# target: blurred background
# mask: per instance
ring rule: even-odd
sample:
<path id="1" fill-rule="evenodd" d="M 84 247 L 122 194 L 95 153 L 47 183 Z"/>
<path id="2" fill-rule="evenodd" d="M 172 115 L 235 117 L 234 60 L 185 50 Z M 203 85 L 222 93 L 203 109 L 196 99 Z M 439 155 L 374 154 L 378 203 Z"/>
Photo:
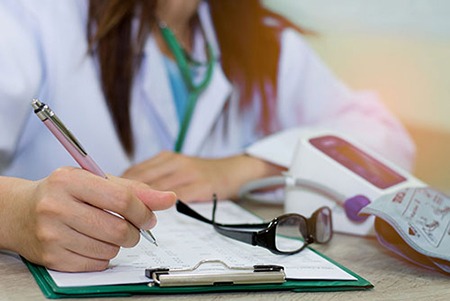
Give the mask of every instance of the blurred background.
<path id="1" fill-rule="evenodd" d="M 405 125 L 416 143 L 417 149 L 417 158 L 413 174 L 433 187 L 450 194 L 450 39 L 450 0 L 310 0 L 303 1 L 293 0 L 265 0 L 265 4 L 272 9 L 284 15 L 300 26 L 315 31 L 318 35 L 306 37 L 310 44 L 334 72 L 340 78 L 350 87 L 357 90 L 375 90 L 386 105 Z"/>

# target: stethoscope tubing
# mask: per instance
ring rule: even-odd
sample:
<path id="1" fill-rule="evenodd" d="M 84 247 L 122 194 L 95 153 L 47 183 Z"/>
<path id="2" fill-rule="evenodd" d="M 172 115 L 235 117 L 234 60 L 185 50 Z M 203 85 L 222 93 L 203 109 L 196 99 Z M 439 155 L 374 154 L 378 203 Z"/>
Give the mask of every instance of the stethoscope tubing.
<path id="1" fill-rule="evenodd" d="M 173 32 L 164 24 L 160 24 L 161 33 L 164 39 L 175 58 L 176 62 L 188 91 L 187 106 L 174 147 L 174 152 L 181 152 L 184 142 L 192 117 L 199 95 L 203 92 L 211 80 L 215 62 L 214 53 L 210 44 L 206 41 L 207 55 L 208 59 L 206 63 L 206 71 L 205 76 L 200 83 L 196 84 L 192 75 L 186 55 L 186 53 L 177 40 Z"/>

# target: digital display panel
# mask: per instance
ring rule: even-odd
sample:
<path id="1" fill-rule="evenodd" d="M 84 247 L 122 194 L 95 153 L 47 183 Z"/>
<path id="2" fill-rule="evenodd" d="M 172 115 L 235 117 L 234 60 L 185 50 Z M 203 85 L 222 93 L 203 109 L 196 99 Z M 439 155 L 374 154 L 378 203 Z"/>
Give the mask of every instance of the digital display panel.
<path id="1" fill-rule="evenodd" d="M 315 147 L 345 167 L 366 180 L 375 186 L 381 189 L 385 189 L 405 181 L 407 179 L 387 166 L 355 146 L 344 140 L 335 136 L 329 135 L 310 139 L 309 142 Z"/>

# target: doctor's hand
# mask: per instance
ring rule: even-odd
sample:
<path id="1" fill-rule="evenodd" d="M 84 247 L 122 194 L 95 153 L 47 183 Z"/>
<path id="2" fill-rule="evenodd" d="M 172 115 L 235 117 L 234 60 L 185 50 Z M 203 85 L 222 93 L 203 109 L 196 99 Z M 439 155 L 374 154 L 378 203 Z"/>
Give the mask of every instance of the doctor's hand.
<path id="1" fill-rule="evenodd" d="M 277 166 L 253 157 L 245 155 L 240 155 L 217 159 L 207 159 L 189 156 L 167 151 L 165 151 L 152 158 L 130 168 L 123 174 L 123 177 L 144 182 L 149 185 L 154 189 L 174 191 L 181 200 L 186 201 L 210 201 L 214 192 L 222 199 L 235 199 L 241 186 L 247 182 L 255 179 L 273 175 L 280 173 L 282 169 Z"/>
<path id="2" fill-rule="evenodd" d="M 176 195 L 172 192 L 158 192 L 141 183 L 111 176 L 105 179 L 78 168 L 65 167 L 55 171 L 48 177 L 37 182 L 13 178 L 0 178 L 0 239 L 0 249 L 7 249 L 18 253 L 30 261 L 58 271 L 95 271 L 107 268 L 110 260 L 116 256 L 121 247 L 131 247 L 137 244 L 140 238 L 139 229 L 151 229 L 156 223 L 156 218 L 152 210 L 161 210 L 172 206 L 176 200 Z M 2 188 L 9 189 L 5 199 Z M 120 214 L 123 218 L 113 215 L 105 210 Z"/>

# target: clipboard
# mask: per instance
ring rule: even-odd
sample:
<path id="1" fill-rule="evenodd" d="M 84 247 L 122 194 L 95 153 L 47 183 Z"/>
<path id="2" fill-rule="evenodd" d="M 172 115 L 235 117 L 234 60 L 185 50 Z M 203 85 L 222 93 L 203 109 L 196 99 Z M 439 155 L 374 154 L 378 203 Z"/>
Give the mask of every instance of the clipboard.
<path id="1" fill-rule="evenodd" d="M 319 254 L 356 278 L 356 280 L 295 280 L 286 279 L 281 283 L 238 284 L 208 285 L 176 286 L 169 286 L 149 285 L 149 283 L 137 284 L 111 285 L 72 287 L 60 287 L 54 282 L 52 278 L 44 267 L 32 263 L 24 259 L 23 260 L 30 271 L 45 297 L 49 299 L 74 298 L 118 297 L 123 297 L 146 294 L 151 295 L 159 295 L 189 293 L 211 293 L 249 291 L 277 291 L 306 292 L 356 291 L 367 290 L 372 289 L 374 286 L 367 280 L 341 265 L 314 250 L 313 251 Z"/>
<path id="2" fill-rule="evenodd" d="M 180 269 L 156 268 L 146 269 L 145 272 L 146 277 L 154 281 L 148 284 L 150 286 L 169 287 L 192 286 L 206 286 L 229 285 L 252 284 L 280 284 L 286 281 L 283 267 L 276 265 L 255 265 L 251 267 L 231 267 L 221 260 L 210 259 L 201 261 L 191 268 Z M 212 270 L 200 271 L 201 267 L 210 264 L 219 264 L 224 268 L 221 270 Z"/>
<path id="3" fill-rule="evenodd" d="M 308 273 L 307 277 L 300 280 L 289 279 L 289 269 L 293 262 L 297 262 L 293 256 L 288 258 L 272 254 L 266 250 L 230 240 L 219 235 L 213 230 L 187 217 L 169 211 L 159 212 L 158 219 L 163 227 L 154 229 L 161 246 L 156 248 L 148 244 L 141 247 L 149 247 L 151 252 L 162 252 L 166 249 L 171 252 L 178 250 L 185 256 L 189 250 L 188 242 L 197 249 L 200 244 L 202 250 L 201 254 L 192 254 L 187 257 L 198 255 L 198 259 L 191 260 L 186 264 L 178 267 L 162 262 L 164 266 L 146 263 L 144 268 L 139 268 L 138 272 L 143 281 L 133 284 L 129 282 L 111 283 L 96 284 L 92 282 L 92 276 L 88 277 L 81 275 L 82 280 L 89 279 L 85 284 L 76 284 L 70 279 L 70 285 L 57 284 L 51 273 L 44 267 L 23 260 L 45 296 L 50 299 L 96 297 L 111 297 L 139 295 L 145 294 L 152 295 L 160 294 L 203 293 L 241 291 L 283 291 L 304 292 L 366 290 L 374 287 L 370 282 L 310 247 L 300 253 L 306 252 L 311 256 L 350 275 L 347 279 L 335 278 L 330 279 L 314 278 Z M 228 253 L 234 251 L 234 256 L 245 254 L 252 258 L 238 265 L 235 257 L 233 262 L 228 262 L 227 256 L 220 257 L 220 251 L 211 255 L 219 255 L 204 257 L 208 243 L 213 244 L 215 249 L 222 243 L 221 247 L 227 248 Z M 221 204 L 224 214 L 229 214 L 228 218 L 235 217 L 243 220 L 249 218 L 260 220 L 258 217 L 232 202 L 226 204 L 224 200 Z M 213 275 L 209 274 L 209 282 L 202 282 L 202 273 L 206 272 L 211 264 L 216 264 L 214 270 L 220 269 L 218 273 Z M 168 282 L 167 275 L 175 276 L 175 273 L 188 280 L 183 286 L 179 278 L 173 283 Z M 204 210 L 204 215 L 211 211 L 208 204 L 198 204 L 197 210 Z M 279 263 L 260 260 L 268 254 Z M 154 281 L 153 276 L 161 283 Z M 157 255 L 158 260 L 162 258 Z M 67 275 L 72 276 L 72 272 Z"/>

